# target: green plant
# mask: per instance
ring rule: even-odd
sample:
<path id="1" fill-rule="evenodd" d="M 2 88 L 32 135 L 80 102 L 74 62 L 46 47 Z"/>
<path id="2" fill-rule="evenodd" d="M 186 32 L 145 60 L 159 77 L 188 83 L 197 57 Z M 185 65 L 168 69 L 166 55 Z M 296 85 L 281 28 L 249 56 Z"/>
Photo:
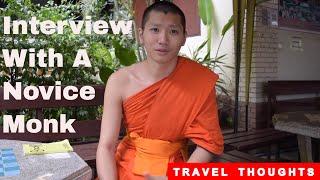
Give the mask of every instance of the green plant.
<path id="1" fill-rule="evenodd" d="M 212 34 L 213 26 L 212 28 L 213 21 L 213 17 L 214 11 L 213 4 L 211 0 L 199 0 L 198 3 L 199 15 L 203 23 L 207 28 L 207 45 L 206 43 L 207 49 L 208 57 L 211 57 L 211 48 L 212 38 Z"/>
<path id="2" fill-rule="evenodd" d="M 219 69 L 220 70 L 216 73 L 220 76 L 224 75 L 225 73 L 225 69 L 228 68 L 233 68 L 233 67 L 228 65 L 224 62 L 222 61 L 226 58 L 227 54 L 224 54 L 220 56 L 217 56 L 213 58 L 209 57 L 209 52 L 208 52 L 203 56 L 202 57 L 201 53 L 205 47 L 207 45 L 208 41 L 204 41 L 196 50 L 192 51 L 190 50 L 191 57 L 189 57 L 189 58 L 194 60 L 199 63 L 205 66 L 211 68 L 209 69 L 215 70 Z M 227 83 L 224 79 L 220 78 L 219 78 L 217 82 L 216 86 L 218 93 L 223 94 L 228 96 L 230 94 L 229 93 L 228 89 L 225 88 L 225 84 Z M 220 43 L 219 47 L 221 45 Z"/>
<path id="3" fill-rule="evenodd" d="M 216 51 L 214 56 L 211 48 L 213 40 L 211 34 L 212 34 L 214 17 L 214 11 L 213 5 L 211 0 L 199 0 L 198 3 L 199 10 L 199 14 L 204 25 L 206 25 L 208 35 L 206 39 L 198 48 L 193 51 L 190 50 L 191 58 L 215 71 L 219 76 L 223 76 L 225 78 L 219 78 L 216 84 L 217 94 L 218 113 L 219 113 L 220 124 L 222 128 L 227 128 L 231 127 L 230 122 L 232 119 L 231 114 L 232 108 L 232 104 L 231 99 L 229 95 L 229 91 L 226 87 L 227 82 L 228 78 L 225 71 L 227 69 L 233 69 L 233 67 L 228 65 L 223 61 L 227 58 L 227 54 L 223 54 L 219 56 L 219 51 L 222 43 L 227 32 L 229 31 L 233 24 L 233 16 L 231 16 L 227 23 L 224 26 L 221 32 L 221 36 L 218 47 Z"/>
<path id="4" fill-rule="evenodd" d="M 108 78 L 110 74 L 122 66 L 131 64 L 136 62 L 136 57 L 133 49 L 134 45 L 134 39 L 129 36 L 121 34 L 118 35 L 114 34 L 99 35 L 95 34 L 86 34 L 82 31 L 79 35 L 73 34 L 69 27 L 64 27 L 64 34 L 58 34 L 46 35 L 41 33 L 37 35 L 27 34 L 15 34 L 4 35 L 3 29 L 3 18 L 0 19 L 0 49 L 25 49 L 34 48 L 36 52 L 40 49 L 45 49 L 52 48 L 63 55 L 63 67 L 43 68 L 38 66 L 30 68 L 27 60 L 23 68 L 14 67 L 10 68 L 6 67 L 2 55 L 0 55 L 0 87 L 5 82 L 12 82 L 10 83 L 20 82 L 24 85 L 54 85 L 55 81 L 61 81 L 63 85 L 82 85 L 103 84 Z M 57 5 L 50 1 L 45 6 L 33 5 L 30 0 L 23 0 L 19 1 L 11 0 L 6 0 L 7 6 L 0 10 L 0 17 L 10 16 L 12 20 L 22 20 L 29 21 L 34 15 L 39 21 L 48 20 L 56 22 L 59 20 L 77 20 L 81 19 L 86 15 L 90 15 L 93 21 L 100 19 L 109 19 L 111 14 L 100 14 L 104 1 L 82 1 L 76 4 L 68 3 L 64 1 L 61 5 Z M 101 109 L 94 107 L 92 108 L 81 108 L 68 110 L 64 108 L 58 109 L 52 109 L 45 112 L 47 118 L 57 118 L 61 112 L 67 113 L 67 117 L 77 117 L 77 119 L 93 119 L 101 115 Z M 92 67 L 84 67 L 74 68 L 72 67 L 76 54 L 79 49 L 86 49 L 91 62 Z M 22 113 L 31 114 L 33 113 L 26 110 Z M 30 57 L 27 55 L 26 60 Z"/>
<path id="5" fill-rule="evenodd" d="M 216 52 L 214 57 L 212 57 L 211 42 L 212 44 L 212 37 L 211 35 L 213 27 L 212 28 L 213 22 L 213 13 L 214 15 L 212 1 L 208 0 L 199 0 L 198 2 L 199 14 L 204 25 L 206 25 L 207 29 L 207 33 L 208 35 L 206 39 L 198 48 L 193 51 L 190 50 L 191 57 L 190 58 L 208 67 L 213 70 L 217 70 L 218 74 L 222 76 L 226 74 L 225 69 L 228 68 L 233 68 L 222 61 L 226 58 L 227 55 L 225 54 L 218 56 L 221 44 L 226 34 L 232 26 L 233 19 L 233 15 L 227 23 L 223 28 L 221 34 L 221 38 Z M 220 78 L 217 83 L 216 88 L 217 86 L 217 90 L 220 94 L 224 94 L 228 96 L 229 92 L 225 87 L 226 83 L 225 79 Z M 202 56 L 203 52 L 205 52 L 205 56 Z"/>

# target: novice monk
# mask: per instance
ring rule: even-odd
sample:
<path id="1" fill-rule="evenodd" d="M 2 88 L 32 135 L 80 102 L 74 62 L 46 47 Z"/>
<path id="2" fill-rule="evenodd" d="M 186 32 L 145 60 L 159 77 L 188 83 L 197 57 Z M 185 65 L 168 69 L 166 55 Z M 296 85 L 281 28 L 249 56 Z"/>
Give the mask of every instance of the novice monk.
<path id="1" fill-rule="evenodd" d="M 97 168 L 99 179 L 106 179 L 111 180 L 115 179 L 126 180 L 155 179 L 165 179 L 168 162 L 186 161 L 191 162 L 208 162 L 214 154 L 221 154 L 223 150 L 223 139 L 218 120 L 215 90 L 214 86 L 218 78 L 213 72 L 199 64 L 186 58 L 176 56 L 186 39 L 185 20 L 183 12 L 175 5 L 165 1 L 155 3 L 146 9 L 143 16 L 142 26 L 139 30 L 140 38 L 147 52 L 147 59 L 128 67 L 123 68 L 111 75 L 106 86 L 100 139 L 97 154 Z M 122 118 L 128 134 L 116 148 Z M 188 158 L 185 146 L 188 139 L 197 144 L 195 151 Z"/>

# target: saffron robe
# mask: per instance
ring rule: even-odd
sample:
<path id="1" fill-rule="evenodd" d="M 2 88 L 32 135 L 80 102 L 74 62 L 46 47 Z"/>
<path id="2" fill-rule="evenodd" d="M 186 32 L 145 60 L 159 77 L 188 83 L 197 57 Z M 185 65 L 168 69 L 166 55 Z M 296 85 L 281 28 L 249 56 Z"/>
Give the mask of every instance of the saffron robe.
<path id="1" fill-rule="evenodd" d="M 214 86 L 218 78 L 211 70 L 193 61 L 183 57 L 178 57 L 177 65 L 171 74 L 159 81 L 149 86 L 136 94 L 132 95 L 123 102 L 124 124 L 128 134 L 134 134 L 144 138 L 160 140 L 171 142 L 176 142 L 189 139 L 199 146 L 215 154 L 221 154 L 223 151 L 223 138 L 219 124 L 217 109 L 216 98 Z M 116 161 L 119 180 L 137 180 L 144 179 L 144 176 L 133 173 L 133 169 L 135 165 L 136 147 L 132 140 L 128 136 L 119 143 L 116 152 Z M 182 153 L 177 153 L 169 159 L 170 162 L 178 162 L 184 161 Z M 153 150 L 157 150 L 156 146 Z"/>

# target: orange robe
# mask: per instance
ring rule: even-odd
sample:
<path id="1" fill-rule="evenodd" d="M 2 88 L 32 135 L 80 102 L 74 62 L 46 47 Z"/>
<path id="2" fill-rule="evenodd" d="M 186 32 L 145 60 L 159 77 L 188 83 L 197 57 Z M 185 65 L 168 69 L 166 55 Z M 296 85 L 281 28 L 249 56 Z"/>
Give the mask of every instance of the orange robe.
<path id="1" fill-rule="evenodd" d="M 214 86 L 218 78 L 218 76 L 208 69 L 193 61 L 182 57 L 178 57 L 178 62 L 173 72 L 165 78 L 149 86 L 136 94 L 131 96 L 123 102 L 124 116 L 124 121 L 128 134 L 134 134 L 142 138 L 153 139 L 171 142 L 180 142 L 184 140 L 189 139 L 198 145 L 215 154 L 221 154 L 223 151 L 223 139 L 218 119 L 216 99 Z M 135 165 L 136 148 L 132 139 L 127 136 L 119 143 L 116 153 L 116 161 L 119 179 L 122 180 L 135 180 L 144 179 L 143 176 L 133 173 L 133 169 Z M 169 161 L 174 162 L 185 161 L 181 153 L 176 153 L 170 157 Z M 150 144 L 149 147 L 156 151 L 159 149 Z M 146 160 L 141 160 L 140 163 L 146 163 Z"/>

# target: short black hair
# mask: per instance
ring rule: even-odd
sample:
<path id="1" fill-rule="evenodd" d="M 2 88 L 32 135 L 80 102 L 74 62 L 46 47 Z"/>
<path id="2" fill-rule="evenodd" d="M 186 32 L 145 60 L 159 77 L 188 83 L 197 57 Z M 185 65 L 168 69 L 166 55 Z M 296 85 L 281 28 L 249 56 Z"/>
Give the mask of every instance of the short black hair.
<path id="1" fill-rule="evenodd" d="M 145 27 L 145 25 L 149 17 L 149 14 L 153 11 L 162 12 L 166 14 L 170 12 L 170 13 L 177 14 L 180 16 L 182 27 L 183 25 L 183 31 L 186 32 L 186 21 L 185 16 L 183 12 L 178 6 L 173 3 L 166 1 L 157 1 L 145 9 L 144 13 L 143 14 L 141 28 L 144 29 Z"/>

